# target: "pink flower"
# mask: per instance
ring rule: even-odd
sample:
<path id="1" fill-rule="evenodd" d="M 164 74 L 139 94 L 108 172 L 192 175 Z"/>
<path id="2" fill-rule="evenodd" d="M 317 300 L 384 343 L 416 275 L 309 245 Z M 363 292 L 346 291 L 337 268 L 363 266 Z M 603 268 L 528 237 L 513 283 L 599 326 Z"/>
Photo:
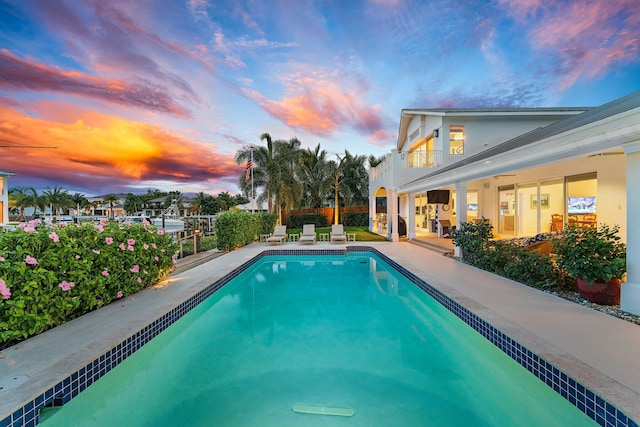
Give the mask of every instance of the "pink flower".
<path id="1" fill-rule="evenodd" d="M 152 243 L 151 246 L 154 250 L 155 249 L 157 248 L 157 245 L 154 243 Z"/>
<path id="2" fill-rule="evenodd" d="M 114 241 L 112 237 L 107 237 L 105 238 L 105 242 L 108 246 L 109 245 L 113 244 L 113 240 Z"/>
<path id="3" fill-rule="evenodd" d="M 101 275 L 105 277 L 109 276 L 108 270 L 106 269 L 104 269 L 101 274 L 103 274 Z"/>
<path id="4" fill-rule="evenodd" d="M 127 250 L 132 251 L 134 251 L 134 247 L 132 245 L 128 245 L 127 248 Z"/>
<path id="5" fill-rule="evenodd" d="M 121 243 L 119 246 L 119 247 L 121 250 L 125 250 L 125 246 L 124 243 Z"/>
<path id="6" fill-rule="evenodd" d="M 144 244 L 143 247 L 146 251 L 147 250 L 149 249 L 149 245 L 148 244 Z"/>
<path id="7" fill-rule="evenodd" d="M 135 240 L 133 239 L 128 239 L 127 242 L 128 245 L 133 245 L 135 244 Z"/>
<path id="8" fill-rule="evenodd" d="M 155 256 L 154 259 L 155 261 L 159 261 L 159 257 L 157 256 Z"/>
<path id="9" fill-rule="evenodd" d="M 92 252 L 96 254 L 100 254 L 101 253 L 100 250 L 93 249 Z"/>
<path id="10" fill-rule="evenodd" d="M 108 219 L 105 218 L 101 218 L 100 221 L 100 225 L 104 226 L 105 225 L 108 223 Z"/>
<path id="11" fill-rule="evenodd" d="M 120 290 L 117 294 L 117 297 L 118 299 L 123 297 L 123 294 Z"/>
<path id="12" fill-rule="evenodd" d="M 97 227 L 96 225 L 96 228 L 99 233 L 103 233 L 104 231 L 104 229 L 102 225 L 98 225 Z"/>
<path id="13" fill-rule="evenodd" d="M 4 262 L 5 260 L 5 258 L 1 256 L 0 257 L 0 262 Z"/>
<path id="14" fill-rule="evenodd" d="M 136 280 L 137 283 L 141 283 L 142 281 L 142 280 L 139 276 Z"/>
<path id="15" fill-rule="evenodd" d="M 160 230 L 157 230 L 157 234 L 160 235 L 164 235 L 165 233 L 166 232 L 162 229 L 158 229 Z"/>
<path id="16" fill-rule="evenodd" d="M 177 261 L 175 257 L 172 257 L 172 262 L 174 265 Z"/>
<path id="17" fill-rule="evenodd" d="M 74 282 L 68 282 L 63 280 L 58 286 L 64 291 L 68 291 L 69 290 L 75 286 Z"/>
<path id="18" fill-rule="evenodd" d="M 78 261 L 81 257 L 80 255 L 75 255 L 75 257 Z"/>
<path id="19" fill-rule="evenodd" d="M 37 264 L 37 259 L 28 255 L 27 254 L 25 261 L 26 263 L 30 265 L 34 265 Z"/>
<path id="20" fill-rule="evenodd" d="M 51 232 L 48 237 L 52 239 L 55 243 L 59 242 L 59 237 L 55 232 Z"/>
<path id="21" fill-rule="evenodd" d="M 6 284 L 3 279 L 0 279 L 0 295 L 2 295 L 2 299 L 9 299 L 11 295 L 11 293 L 9 287 L 6 286 Z"/>
<path id="22" fill-rule="evenodd" d="M 129 270 L 134 273 L 140 272 L 139 271 L 139 265 L 135 265 Z"/>

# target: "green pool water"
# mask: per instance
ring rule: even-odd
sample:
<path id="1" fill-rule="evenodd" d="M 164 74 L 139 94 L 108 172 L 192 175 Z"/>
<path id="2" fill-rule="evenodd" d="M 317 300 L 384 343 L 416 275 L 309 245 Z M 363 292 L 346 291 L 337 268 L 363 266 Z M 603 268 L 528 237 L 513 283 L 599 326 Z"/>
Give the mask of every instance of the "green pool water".
<path id="1" fill-rule="evenodd" d="M 39 424 L 46 427 L 65 426 L 389 426 L 585 426 L 597 424 L 374 255 L 358 254 L 345 256 L 298 256 L 264 257 L 77 396 Z"/>

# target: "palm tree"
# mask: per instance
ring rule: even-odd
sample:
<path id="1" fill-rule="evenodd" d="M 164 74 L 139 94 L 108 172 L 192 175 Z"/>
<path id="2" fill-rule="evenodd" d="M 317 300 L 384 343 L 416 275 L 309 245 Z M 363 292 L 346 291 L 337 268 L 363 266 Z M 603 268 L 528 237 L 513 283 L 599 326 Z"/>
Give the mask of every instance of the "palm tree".
<path id="1" fill-rule="evenodd" d="M 71 208 L 75 207 L 74 201 L 68 193 L 67 191 L 57 186 L 53 186 L 55 187 L 46 189 L 43 193 L 43 197 L 45 198 L 46 202 L 51 208 L 51 215 L 60 215 L 62 210 L 66 208 Z"/>
<path id="2" fill-rule="evenodd" d="M 89 202 L 85 195 L 84 195 L 80 193 L 74 193 L 74 194 L 70 196 L 78 211 L 78 216 L 80 213 L 80 209 L 83 209 L 88 206 Z"/>
<path id="3" fill-rule="evenodd" d="M 140 200 L 140 197 L 132 193 L 128 193 L 125 197 L 125 199 L 123 207 L 126 213 L 130 215 L 135 215 L 139 210 L 142 204 Z"/>
<path id="4" fill-rule="evenodd" d="M 266 199 L 269 213 L 273 213 L 274 197 L 277 192 L 280 185 L 280 168 L 275 158 L 275 152 L 273 140 L 268 133 L 264 133 L 260 136 L 261 141 L 266 141 L 266 147 L 247 146 L 242 148 L 236 153 L 235 158 L 236 164 L 242 164 L 249 161 L 253 156 L 252 180 L 246 180 L 244 172 L 239 180 L 239 185 L 244 194 L 247 194 L 251 199 L 256 188 L 262 188 L 263 190 L 256 202 L 263 203 Z M 253 184 L 254 188 L 251 188 Z"/>
<path id="5" fill-rule="evenodd" d="M 114 202 L 118 202 L 119 200 L 118 196 L 114 194 L 109 194 L 103 197 L 103 202 L 105 203 L 109 203 L 110 211 L 109 217 L 112 219 L 114 218 L 114 214 L 113 210 Z"/>
<path id="6" fill-rule="evenodd" d="M 36 207 L 38 195 L 36 189 L 32 187 L 17 187 L 9 190 L 9 208 L 19 208 L 19 215 L 16 221 L 26 221 L 25 210 L 30 207 Z"/>
<path id="7" fill-rule="evenodd" d="M 368 159 L 363 155 L 352 155 L 346 149 L 341 166 L 344 183 L 342 188 L 345 206 L 351 206 L 355 205 L 366 204 L 368 200 L 368 192 L 369 178 L 365 163 Z"/>
<path id="8" fill-rule="evenodd" d="M 300 149 L 301 142 L 296 138 L 291 138 L 289 141 L 279 140 L 274 143 L 276 153 L 275 160 L 280 169 L 279 174 L 280 184 L 275 193 L 278 211 L 278 216 L 281 220 L 281 214 L 282 210 L 291 209 L 298 205 L 303 195 L 303 186 L 296 174 L 299 165 L 302 152 Z"/>
<path id="9" fill-rule="evenodd" d="M 322 207 L 326 196 L 330 191 L 332 180 L 330 165 L 327 159 L 327 154 L 326 150 L 320 150 L 320 144 L 318 144 L 314 150 L 308 149 L 302 152 L 302 158 L 298 170 L 298 174 L 303 184 L 304 198 L 303 196 L 304 207 L 314 208 L 318 208 Z"/>
<path id="10" fill-rule="evenodd" d="M 383 162 L 385 158 L 385 156 L 376 157 L 373 155 L 369 155 L 368 159 L 367 159 L 369 164 L 369 168 L 372 169 L 374 168 Z"/>
<path id="11" fill-rule="evenodd" d="M 339 194 L 341 186 L 343 181 L 343 177 L 341 172 L 343 160 L 340 156 L 337 155 L 338 161 L 329 161 L 329 167 L 331 171 L 331 175 L 332 179 L 331 184 L 331 189 L 333 190 L 334 198 L 334 224 L 339 224 Z"/>

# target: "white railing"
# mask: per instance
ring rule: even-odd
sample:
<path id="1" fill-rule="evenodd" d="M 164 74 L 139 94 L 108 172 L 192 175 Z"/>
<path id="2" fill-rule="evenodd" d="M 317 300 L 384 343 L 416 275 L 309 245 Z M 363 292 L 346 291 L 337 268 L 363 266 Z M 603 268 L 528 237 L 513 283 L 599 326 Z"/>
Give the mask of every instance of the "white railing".
<path id="1" fill-rule="evenodd" d="M 393 161 L 392 160 L 392 154 L 390 153 L 385 156 L 385 158 L 378 165 L 370 170 L 370 176 L 369 180 L 372 181 L 392 170 Z"/>
<path id="2" fill-rule="evenodd" d="M 407 167 L 412 168 L 427 168 L 435 166 L 441 164 L 443 155 L 441 150 L 433 151 L 419 150 L 408 153 L 406 157 L 407 161 Z"/>

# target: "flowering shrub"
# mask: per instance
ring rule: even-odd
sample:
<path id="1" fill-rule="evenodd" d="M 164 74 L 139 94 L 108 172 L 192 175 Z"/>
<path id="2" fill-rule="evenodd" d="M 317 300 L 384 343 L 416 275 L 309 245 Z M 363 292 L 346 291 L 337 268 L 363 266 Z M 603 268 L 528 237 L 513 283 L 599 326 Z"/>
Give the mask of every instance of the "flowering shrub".
<path id="1" fill-rule="evenodd" d="M 18 229 L 0 234 L 0 349 L 37 334 L 156 283 L 168 275 L 173 269 L 177 247 L 169 235 L 149 224 L 124 224 L 104 221 L 97 225 L 91 223 L 50 225 L 37 220 L 21 224 Z"/>

